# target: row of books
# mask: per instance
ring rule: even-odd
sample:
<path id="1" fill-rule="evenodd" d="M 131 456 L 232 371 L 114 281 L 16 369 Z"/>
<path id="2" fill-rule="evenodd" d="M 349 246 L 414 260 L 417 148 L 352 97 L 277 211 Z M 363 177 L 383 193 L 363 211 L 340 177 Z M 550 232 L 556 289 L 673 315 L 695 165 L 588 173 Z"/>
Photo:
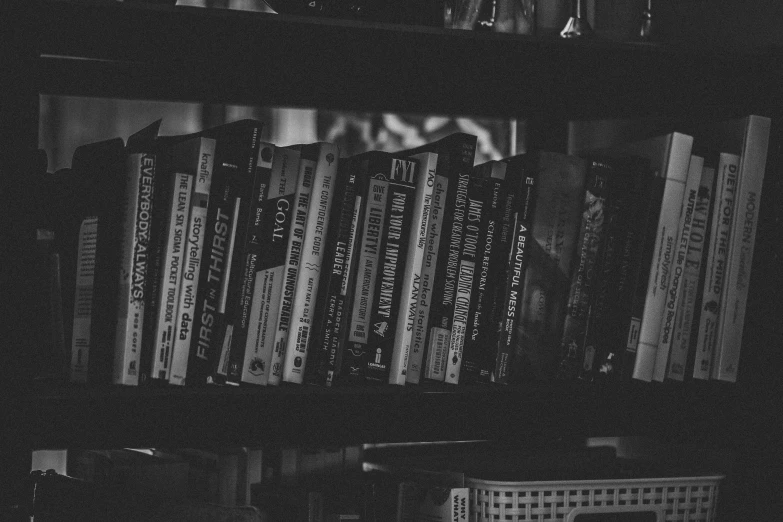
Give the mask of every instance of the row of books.
<path id="1" fill-rule="evenodd" d="M 179 385 L 313 383 L 509 382 L 513 378 L 624 378 L 681 380 L 687 376 L 735 381 L 770 124 L 767 118 L 752 116 L 576 156 L 539 151 L 474 166 L 476 137 L 459 132 L 415 149 L 393 153 L 373 151 L 345 158 L 334 144 L 323 142 L 281 147 L 259 140 L 263 123 L 247 119 L 184 136 L 158 136 L 158 122 L 130 137 L 82 146 L 75 154 L 70 172 L 50 175 L 49 188 L 66 206 L 53 205 L 47 226 L 53 229 L 62 258 L 63 317 L 74 317 L 63 337 L 71 339 L 71 380 L 135 385 L 149 381 Z"/>

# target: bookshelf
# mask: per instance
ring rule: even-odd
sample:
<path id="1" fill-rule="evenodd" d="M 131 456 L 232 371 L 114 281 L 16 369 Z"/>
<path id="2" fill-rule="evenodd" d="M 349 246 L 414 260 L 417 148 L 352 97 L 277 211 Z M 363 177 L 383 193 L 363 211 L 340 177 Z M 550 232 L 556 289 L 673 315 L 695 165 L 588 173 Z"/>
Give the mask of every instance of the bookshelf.
<path id="1" fill-rule="evenodd" d="M 664 45 L 551 39 L 234 12 L 125 3 L 39 0 L 0 18 L 1 33 L 14 35 L 9 54 L 1 57 L 11 74 L 1 83 L 5 93 L 0 135 L 8 145 L 2 153 L 2 190 L 16 194 L 37 143 L 37 95 L 46 94 L 359 110 L 522 117 L 553 126 L 569 119 L 652 117 L 684 123 L 756 113 L 772 117 L 773 127 L 747 315 L 740 382 L 733 387 L 710 382 L 675 386 L 627 384 L 598 388 L 585 385 L 537 382 L 514 387 L 388 387 L 327 390 L 287 386 L 276 389 L 150 389 L 49 387 L 26 382 L 24 368 L 30 364 L 27 318 L 5 325 L 2 349 L 7 395 L 0 420 L 8 465 L 1 474 L 4 484 L 14 484 L 29 463 L 29 451 L 36 448 L 298 442 L 302 444 L 491 439 L 535 441 L 564 437 L 649 434 L 659 438 L 739 451 L 749 463 L 769 458 L 772 466 L 783 464 L 780 372 L 783 368 L 783 307 L 780 303 L 783 208 L 775 202 L 783 192 L 779 175 L 783 114 L 783 48 L 735 49 L 712 45 Z M 25 206 L 35 195 L 24 191 L 5 216 L 6 228 L 13 221 L 12 244 L 22 244 L 31 211 Z M 9 283 L 8 313 L 23 306 L 24 287 L 19 272 L 3 268 L 3 283 Z M 24 275 L 13 248 L 7 259 Z"/>

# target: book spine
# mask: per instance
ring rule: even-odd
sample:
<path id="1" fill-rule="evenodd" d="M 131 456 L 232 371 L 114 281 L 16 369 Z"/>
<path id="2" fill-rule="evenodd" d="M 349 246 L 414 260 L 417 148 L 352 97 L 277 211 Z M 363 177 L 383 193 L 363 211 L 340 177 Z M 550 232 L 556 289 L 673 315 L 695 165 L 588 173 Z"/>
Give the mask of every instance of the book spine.
<path id="1" fill-rule="evenodd" d="M 225 316 L 228 290 L 234 268 L 235 247 L 237 243 L 238 223 L 247 212 L 249 195 L 258 154 L 260 124 L 254 123 L 238 127 L 236 131 L 218 139 L 205 233 L 195 318 L 188 365 L 188 385 L 200 385 L 214 383 L 224 384 L 228 355 L 222 349 L 223 320 Z"/>
<path id="2" fill-rule="evenodd" d="M 425 376 L 429 380 L 445 381 L 447 363 L 458 278 L 460 274 L 460 264 L 459 260 L 463 236 L 468 187 L 470 182 L 470 172 L 459 172 L 454 189 L 449 191 L 445 206 L 445 217 L 442 230 L 444 243 L 440 249 L 433 287 L 433 292 L 430 308 L 429 328 Z"/>
<path id="3" fill-rule="evenodd" d="M 484 180 L 473 178 L 469 185 L 465 202 L 461 209 L 459 198 L 456 213 L 462 212 L 464 225 L 460 250 L 459 267 L 459 272 L 457 277 L 452 320 L 445 374 L 445 382 L 452 384 L 458 384 L 461 370 L 465 340 L 469 333 L 469 319 L 471 315 L 471 308 L 475 308 L 473 304 L 476 299 L 474 292 L 474 283 L 477 264 L 481 260 L 479 246 L 481 244 L 483 215 L 488 211 L 484 208 L 485 203 L 483 194 Z M 455 221 L 461 218 L 455 215 Z"/>
<path id="4" fill-rule="evenodd" d="M 373 177 L 368 180 L 361 244 L 359 248 L 358 262 L 355 276 L 356 280 L 351 318 L 347 335 L 343 365 L 343 373 L 347 381 L 353 384 L 363 382 L 366 376 L 367 360 L 366 348 L 369 340 L 370 329 L 371 307 L 375 299 L 375 282 L 377 277 L 380 254 L 381 235 L 385 225 L 385 221 L 388 191 L 388 182 L 385 175 L 381 174 L 380 177 Z M 368 173 L 373 172 L 365 167 Z"/>
<path id="5" fill-rule="evenodd" d="M 576 245 L 577 261 L 572 272 L 568 299 L 560 346 L 560 357 L 556 375 L 558 379 L 574 380 L 577 376 L 585 358 L 586 333 L 594 291 L 595 277 L 605 237 L 607 185 L 611 183 L 611 167 L 596 161 L 591 161 L 589 168 L 582 209 L 580 228 Z"/>
<path id="6" fill-rule="evenodd" d="M 314 309 L 318 298 L 320 277 L 326 245 L 325 240 L 330 223 L 331 209 L 337 180 L 339 151 L 336 145 L 329 143 L 320 143 L 318 147 L 318 155 L 313 183 L 312 196 L 309 205 L 300 265 L 293 302 L 290 329 L 285 349 L 282 379 L 288 382 L 302 384 L 306 368 L 308 347 L 311 336 L 311 328 L 314 318 Z"/>
<path id="7" fill-rule="evenodd" d="M 672 265 L 672 274 L 666 296 L 654 369 L 652 379 L 658 382 L 664 382 L 671 350 L 676 315 L 681 297 L 681 283 L 687 255 L 694 209 L 703 166 L 703 158 L 692 154 L 684 193 L 676 246 L 676 252 Z"/>
<path id="8" fill-rule="evenodd" d="M 509 189 L 513 197 L 511 201 L 513 209 L 506 265 L 508 268 L 504 277 L 499 280 L 500 297 L 499 318 L 497 322 L 498 336 L 494 367 L 490 381 L 502 384 L 508 384 L 511 377 L 512 362 L 515 355 L 522 310 L 522 294 L 525 286 L 531 243 L 534 239 L 532 235 L 532 224 L 537 196 L 537 190 L 535 173 L 531 171 L 521 172 L 520 180 L 511 179 L 512 185 Z M 512 183 L 519 183 L 518 188 Z"/>
<path id="9" fill-rule="evenodd" d="M 410 354 L 407 372 L 406 381 L 417 385 L 422 378 L 428 331 L 430 308 L 441 238 L 441 232 L 445 214 L 445 201 L 448 190 L 449 178 L 445 175 L 439 174 L 440 170 L 436 170 L 430 214 L 428 222 L 425 249 L 421 272 L 421 280 Z"/>
<path id="10" fill-rule="evenodd" d="M 713 351 L 717 341 L 718 330 L 719 308 L 725 280 L 732 221 L 734 212 L 740 162 L 740 157 L 734 154 L 720 153 L 717 170 L 716 200 L 713 209 L 712 221 L 706 265 L 695 353 L 693 378 L 705 380 L 710 378 Z"/>
<path id="11" fill-rule="evenodd" d="M 675 245 L 678 239 L 678 230 L 690 154 L 692 139 L 682 140 L 675 138 L 670 148 L 668 164 L 666 168 L 664 193 L 656 236 L 652 265 L 649 275 L 643 315 L 640 327 L 639 338 L 634 366 L 633 378 L 648 382 L 652 380 L 660 335 L 666 296 L 671 278 Z"/>
<path id="12" fill-rule="evenodd" d="M 84 218 L 79 230 L 76 277 L 73 316 L 73 323 L 71 347 L 71 368 L 70 381 L 80 383 L 87 383 L 88 375 L 91 315 L 95 274 L 95 261 L 97 242 L 98 223 L 95 216 Z"/>
<path id="13" fill-rule="evenodd" d="M 265 202 L 269 191 L 271 171 L 274 154 L 274 146 L 267 143 L 260 146 L 252 190 L 250 194 L 249 207 L 245 223 L 240 222 L 239 226 L 245 226 L 243 245 L 239 251 L 237 267 L 235 271 L 236 283 L 231 286 L 227 299 L 227 313 L 224 321 L 223 352 L 228 354 L 226 382 L 230 384 L 240 384 L 245 361 L 245 354 L 251 305 L 258 259 L 263 255 L 262 234 L 264 227 L 263 222 L 273 217 L 265 212 Z"/>
<path id="14" fill-rule="evenodd" d="M 263 254 L 257 259 L 250 311 L 247 338 L 245 343 L 244 362 L 242 373 L 242 382 L 261 385 L 267 385 L 271 372 L 271 364 L 281 302 L 286 259 L 296 204 L 295 198 L 300 164 L 300 152 L 292 148 L 275 148 L 268 193 L 261 216 L 270 216 L 270 219 L 262 219 L 259 244 L 263 246 Z"/>
<path id="15" fill-rule="evenodd" d="M 403 318 L 397 322 L 397 328 L 395 333 L 389 380 L 390 384 L 404 385 L 407 379 L 408 365 L 412 344 L 421 283 L 422 267 L 427 239 L 428 223 L 437 166 L 437 153 L 422 153 L 411 157 L 419 162 L 415 199 L 413 204 L 411 230 L 401 296 L 400 307 L 403 312 Z"/>
<path id="16" fill-rule="evenodd" d="M 495 176 L 490 170 L 490 176 L 484 181 L 485 186 L 482 194 L 484 209 L 480 226 L 479 253 L 476 272 L 474 276 L 473 295 L 468 320 L 468 330 L 465 337 L 460 378 L 464 382 L 489 382 L 494 366 L 495 347 L 497 346 L 497 329 L 494 323 L 498 307 L 495 306 L 499 276 L 503 272 L 503 265 L 508 259 L 504 256 L 499 255 L 501 248 L 502 221 L 504 212 L 504 204 L 507 199 L 505 178 L 506 162 L 492 162 L 491 169 L 495 169 Z"/>
<path id="17" fill-rule="evenodd" d="M 127 185 L 126 194 L 127 206 L 124 213 L 123 241 L 120 252 L 118 300 L 118 312 L 114 346 L 114 361 L 112 379 L 114 384 L 139 385 L 139 361 L 143 328 L 145 290 L 154 181 L 155 177 L 155 155 L 148 153 L 133 153 L 128 156 L 126 165 Z"/>
<path id="18" fill-rule="evenodd" d="M 189 218 L 194 176 L 190 173 L 179 172 L 172 175 L 173 189 L 167 208 L 170 212 L 167 217 L 164 237 L 166 246 L 164 251 L 161 278 L 161 285 L 158 294 L 157 316 L 153 339 L 152 378 L 168 381 L 170 369 L 175 330 L 175 324 L 183 272 L 187 227 Z"/>
<path id="19" fill-rule="evenodd" d="M 700 282 L 702 278 L 705 254 L 708 243 L 707 237 L 709 230 L 708 226 L 715 178 L 715 169 L 704 165 L 695 201 L 683 274 L 680 300 L 675 320 L 669 364 L 667 368 L 666 379 L 683 381 L 691 358 L 692 331 L 700 302 Z"/>
<path id="20" fill-rule="evenodd" d="M 412 233 L 413 211 L 417 181 L 421 174 L 417 161 L 393 158 L 387 188 L 384 226 L 381 232 L 381 240 L 374 294 L 375 298 L 372 302 L 367 346 L 365 350 L 367 355 L 366 380 L 383 383 L 389 382 L 397 324 L 405 320 L 401 297 L 409 245 Z"/>
<path id="21" fill-rule="evenodd" d="M 303 149 L 300 161 L 299 177 L 295 200 L 296 206 L 288 243 L 284 273 L 284 278 L 279 310 L 278 323 L 275 335 L 273 352 L 270 364 L 270 374 L 266 384 L 273 385 L 278 385 L 282 378 L 285 353 L 293 311 L 293 303 L 297 287 L 297 280 L 300 269 L 300 262 L 302 255 L 310 201 L 317 164 L 317 157 L 313 157 L 309 152 Z"/>
<path id="22" fill-rule="evenodd" d="M 196 312 L 196 298 L 198 294 L 200 280 L 199 276 L 204 248 L 205 231 L 215 158 L 216 140 L 209 138 L 202 138 L 198 156 L 198 165 L 194 181 L 186 239 L 184 247 L 182 279 L 175 325 L 175 336 L 172 348 L 172 358 L 168 383 L 176 385 L 184 385 L 187 377 L 189 357 Z"/>
<path id="23" fill-rule="evenodd" d="M 731 233 L 732 240 L 728 254 L 726 285 L 721 301 L 719 326 L 720 332 L 716 346 L 712 377 L 721 381 L 736 382 L 742 343 L 743 330 L 749 287 L 762 187 L 765 172 L 771 123 L 769 119 L 755 116 L 750 116 L 743 148 L 741 175 L 735 206 L 736 210 Z"/>

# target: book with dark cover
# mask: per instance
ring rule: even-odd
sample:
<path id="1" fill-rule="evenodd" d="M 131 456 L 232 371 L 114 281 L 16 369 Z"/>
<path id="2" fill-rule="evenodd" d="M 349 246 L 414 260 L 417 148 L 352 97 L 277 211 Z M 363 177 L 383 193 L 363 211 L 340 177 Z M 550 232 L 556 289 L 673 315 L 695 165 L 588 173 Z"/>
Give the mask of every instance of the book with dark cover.
<path id="1" fill-rule="evenodd" d="M 356 173 L 357 162 L 353 157 L 340 159 L 338 179 L 329 227 L 327 233 L 324 269 L 321 275 L 319 295 L 315 310 L 313 329 L 314 334 L 310 345 L 305 376 L 306 383 L 324 386 L 331 386 L 339 370 L 339 349 L 342 345 L 340 335 L 346 322 L 348 291 L 352 287 L 351 268 L 355 265 L 356 239 L 356 231 L 362 206 L 363 195 L 359 181 L 365 179 Z"/>
<path id="2" fill-rule="evenodd" d="M 388 171 L 386 185 L 386 205 L 380 237 L 377 272 L 375 283 L 374 299 L 372 303 L 367 343 L 364 349 L 366 356 L 366 380 L 381 383 L 389 382 L 393 354 L 398 321 L 405 321 L 405 307 L 401 301 L 403 283 L 411 236 L 416 192 L 419 177 L 427 174 L 421 172 L 418 161 L 408 158 L 390 156 L 391 167 Z"/>
<path id="3" fill-rule="evenodd" d="M 585 380 L 592 380 L 618 374 L 625 347 L 625 331 L 618 327 L 622 316 L 628 309 L 632 294 L 631 279 L 636 272 L 641 258 L 641 235 L 643 231 L 645 203 L 649 202 L 649 192 L 653 178 L 649 174 L 647 161 L 640 158 L 612 158 L 617 167 L 618 173 L 607 188 L 607 196 L 605 204 L 605 235 L 597 271 L 590 311 L 586 327 L 584 355 L 578 378 Z"/>
<path id="4" fill-rule="evenodd" d="M 500 238 L 507 184 L 506 180 L 507 162 L 493 161 L 476 166 L 474 170 L 476 174 L 473 180 L 475 197 L 480 198 L 482 209 L 478 222 L 469 217 L 468 230 L 473 225 L 478 225 L 478 235 L 475 268 L 461 362 L 456 380 L 460 383 L 479 382 L 489 382 L 494 366 L 496 352 L 494 348 L 497 337 L 497 329 L 493 323 L 492 313 L 495 297 L 495 285 L 501 268 L 507 261 L 507 257 L 498 254 L 501 244 Z"/>
<path id="5" fill-rule="evenodd" d="M 236 269 L 232 271 L 235 278 L 228 286 L 227 309 L 223 324 L 223 351 L 228 353 L 228 361 L 226 381 L 232 384 L 241 384 L 249 321 L 257 265 L 259 258 L 263 256 L 266 245 L 262 244 L 263 232 L 274 220 L 274 215 L 265 204 L 270 187 L 271 172 L 275 150 L 274 144 L 262 143 L 259 148 L 252 190 L 249 195 L 249 210 L 245 225 L 240 220 L 239 227 L 245 226 L 244 245 L 237 245 L 238 253 L 235 257 Z"/>
<path id="6" fill-rule="evenodd" d="M 195 314 L 193 324 L 193 336 L 187 370 L 187 384 L 196 386 L 214 382 L 218 383 L 225 382 L 225 372 L 221 373 L 221 363 L 225 362 L 225 356 L 221 354 L 222 342 L 220 335 L 233 263 L 234 247 L 237 242 L 237 226 L 240 214 L 246 216 L 249 205 L 247 196 L 253 183 L 262 123 L 252 120 L 242 120 L 215 128 L 205 133 L 208 137 L 215 137 L 217 142 L 207 216 Z"/>
<path id="7" fill-rule="evenodd" d="M 521 312 L 519 334 L 514 371 L 520 378 L 533 379 L 554 375 L 563 322 L 565 315 L 571 273 L 579 229 L 587 166 L 585 160 L 575 156 L 543 151 L 536 151 L 530 154 L 530 169 L 535 170 L 536 184 L 536 197 L 532 220 L 532 244 L 527 245 L 528 253 L 520 306 Z"/>
<path id="8" fill-rule="evenodd" d="M 271 374 L 271 364 L 280 309 L 291 230 L 296 208 L 295 197 L 300 170 L 300 151 L 285 147 L 275 147 L 268 193 L 263 205 L 262 216 L 273 216 L 273 219 L 262 219 L 259 244 L 263 247 L 256 262 L 255 274 L 249 313 L 247 337 L 245 344 L 244 366 L 242 372 L 242 382 L 253 384 L 266 385 Z"/>
<path id="9" fill-rule="evenodd" d="M 605 204 L 609 185 L 616 174 L 611 160 L 589 158 L 580 227 L 576 249 L 575 265 L 572 272 L 565 319 L 563 325 L 556 376 L 560 379 L 573 380 L 577 377 L 585 356 L 585 334 L 590 313 L 596 273 L 600 268 L 599 262 L 605 236 L 606 210 Z"/>
<path id="10" fill-rule="evenodd" d="M 450 252 L 453 262 L 458 256 L 460 237 L 451 238 L 454 228 L 452 210 L 455 206 L 460 179 L 465 187 L 474 164 L 477 137 L 464 133 L 455 133 L 434 142 L 403 152 L 409 156 L 425 152 L 438 153 L 438 158 L 429 224 L 429 231 L 421 276 L 420 299 L 408 373 L 405 380 L 417 384 L 423 377 L 442 381 L 445 377 L 445 365 L 454 303 L 444 298 L 447 279 L 452 286 L 456 279 L 456 270 L 447 270 Z M 461 223 L 456 228 L 461 236 Z"/>
<path id="11" fill-rule="evenodd" d="M 508 164 L 506 176 L 506 197 L 504 202 L 499 245 L 500 267 L 495 292 L 495 303 L 492 313 L 492 321 L 496 329 L 495 335 L 490 339 L 493 351 L 494 363 L 490 377 L 490 381 L 502 384 L 508 384 L 512 377 L 512 370 L 518 366 L 517 359 L 521 357 L 520 348 L 521 323 L 523 315 L 523 293 L 530 277 L 534 272 L 530 269 L 532 256 L 538 252 L 540 262 L 535 266 L 545 266 L 546 259 L 540 249 L 536 250 L 537 243 L 533 239 L 533 228 L 532 224 L 537 197 L 537 174 L 535 155 L 523 154 L 503 160 Z"/>

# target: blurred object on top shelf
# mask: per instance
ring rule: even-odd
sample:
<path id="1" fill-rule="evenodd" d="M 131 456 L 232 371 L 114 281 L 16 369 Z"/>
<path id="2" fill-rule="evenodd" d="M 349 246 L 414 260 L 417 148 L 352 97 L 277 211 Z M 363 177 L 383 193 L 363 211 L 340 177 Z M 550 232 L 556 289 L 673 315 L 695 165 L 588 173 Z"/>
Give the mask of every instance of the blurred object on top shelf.
<path id="1" fill-rule="evenodd" d="M 536 33 L 536 8 L 537 0 L 447 0 L 444 6 L 444 27 L 448 28 L 521 34 L 532 35 Z"/>

